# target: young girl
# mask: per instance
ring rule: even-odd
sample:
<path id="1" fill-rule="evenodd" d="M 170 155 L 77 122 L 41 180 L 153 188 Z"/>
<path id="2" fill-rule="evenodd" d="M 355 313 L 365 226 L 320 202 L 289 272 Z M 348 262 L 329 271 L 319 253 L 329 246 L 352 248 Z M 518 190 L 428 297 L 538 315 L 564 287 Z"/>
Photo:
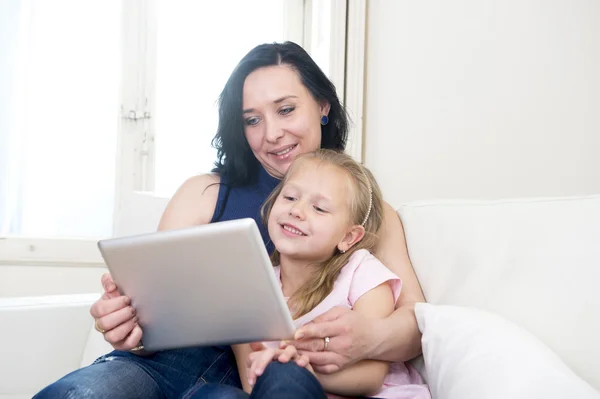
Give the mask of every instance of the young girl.
<path id="1" fill-rule="evenodd" d="M 263 216 L 267 221 L 269 235 L 276 249 L 272 257 L 276 274 L 295 321 L 296 327 L 300 327 L 335 306 L 347 307 L 373 318 L 383 318 L 392 313 L 401 289 L 401 281 L 371 254 L 377 243 L 383 215 L 383 203 L 380 189 L 370 172 L 345 154 L 329 150 L 320 150 L 299 157 L 293 162 L 283 180 L 263 206 Z M 402 363 L 398 364 L 372 360 L 364 360 L 333 374 L 318 374 L 313 371 L 306 356 L 298 353 L 293 346 L 282 343 L 265 343 L 261 349 L 253 352 L 249 345 L 235 345 L 234 350 L 245 391 L 250 393 L 252 385 L 271 361 L 287 362 L 291 360 L 315 374 L 327 393 L 342 396 L 365 396 L 385 398 L 430 398 L 429 390 L 416 371 Z"/>

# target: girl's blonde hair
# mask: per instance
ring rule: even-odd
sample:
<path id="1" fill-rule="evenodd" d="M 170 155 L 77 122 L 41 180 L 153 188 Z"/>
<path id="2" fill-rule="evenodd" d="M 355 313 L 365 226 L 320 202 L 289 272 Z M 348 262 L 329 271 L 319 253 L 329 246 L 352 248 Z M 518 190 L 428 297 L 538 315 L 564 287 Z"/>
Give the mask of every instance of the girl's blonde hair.
<path id="1" fill-rule="evenodd" d="M 317 162 L 338 167 L 347 174 L 349 182 L 350 200 L 350 216 L 352 225 L 362 225 L 365 230 L 364 237 L 343 253 L 336 248 L 331 258 L 316 265 L 317 272 L 302 286 L 293 294 L 289 301 L 290 307 L 294 309 L 294 318 L 298 318 L 307 313 L 319 304 L 332 290 L 336 279 L 341 270 L 348 262 L 353 253 L 360 249 L 365 249 L 373 253 L 379 239 L 378 234 L 383 223 L 383 201 L 381 191 L 371 172 L 348 155 L 337 151 L 321 149 L 298 156 L 290 166 L 284 178 L 267 199 L 261 210 L 261 215 L 265 223 L 267 223 L 274 203 L 279 196 L 283 187 L 291 175 L 306 162 Z M 280 254 L 276 249 L 271 257 L 274 266 L 280 264 Z"/>

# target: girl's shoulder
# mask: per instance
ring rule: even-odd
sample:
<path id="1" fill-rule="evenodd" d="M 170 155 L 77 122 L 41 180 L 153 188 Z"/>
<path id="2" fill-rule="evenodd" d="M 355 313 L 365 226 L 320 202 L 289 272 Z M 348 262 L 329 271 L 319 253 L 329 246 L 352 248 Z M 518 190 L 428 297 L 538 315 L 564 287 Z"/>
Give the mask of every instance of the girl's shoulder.
<path id="1" fill-rule="evenodd" d="M 367 250 L 362 249 L 355 252 L 350 258 L 347 264 L 342 270 L 338 279 L 339 284 L 346 285 L 348 292 L 348 300 L 351 306 L 365 293 L 386 282 L 390 284 L 396 301 L 400 293 L 402 284 L 401 279 L 385 266 L 383 263 Z"/>
<path id="2" fill-rule="evenodd" d="M 368 267 L 374 270 L 378 270 L 382 268 L 388 270 L 379 259 L 375 257 L 372 253 L 365 249 L 359 249 L 351 255 L 347 263 L 344 267 L 341 272 L 343 274 L 350 274 L 354 273 L 357 269 L 362 268 Z"/>

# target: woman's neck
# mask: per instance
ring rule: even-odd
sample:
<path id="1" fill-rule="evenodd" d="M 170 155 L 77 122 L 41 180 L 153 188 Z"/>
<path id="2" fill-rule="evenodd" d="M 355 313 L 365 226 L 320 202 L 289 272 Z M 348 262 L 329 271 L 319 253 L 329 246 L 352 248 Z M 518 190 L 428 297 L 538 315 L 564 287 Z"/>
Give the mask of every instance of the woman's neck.
<path id="1" fill-rule="evenodd" d="M 284 255 L 280 255 L 280 275 L 283 293 L 285 297 L 291 297 L 304 283 L 308 281 L 315 271 L 315 267 L 310 265 L 312 264 L 305 260 L 291 259 Z"/>

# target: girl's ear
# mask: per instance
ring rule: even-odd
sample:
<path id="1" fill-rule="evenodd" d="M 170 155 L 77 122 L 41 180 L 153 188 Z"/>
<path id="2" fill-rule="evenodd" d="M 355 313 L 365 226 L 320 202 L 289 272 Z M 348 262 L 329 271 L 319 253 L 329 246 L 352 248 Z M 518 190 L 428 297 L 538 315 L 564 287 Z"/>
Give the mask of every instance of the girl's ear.
<path id="1" fill-rule="evenodd" d="M 359 225 L 353 225 L 349 230 L 344 237 L 338 244 L 337 247 L 340 252 L 345 252 L 349 250 L 349 249 L 363 238 L 365 234 L 365 230 L 363 226 Z"/>

